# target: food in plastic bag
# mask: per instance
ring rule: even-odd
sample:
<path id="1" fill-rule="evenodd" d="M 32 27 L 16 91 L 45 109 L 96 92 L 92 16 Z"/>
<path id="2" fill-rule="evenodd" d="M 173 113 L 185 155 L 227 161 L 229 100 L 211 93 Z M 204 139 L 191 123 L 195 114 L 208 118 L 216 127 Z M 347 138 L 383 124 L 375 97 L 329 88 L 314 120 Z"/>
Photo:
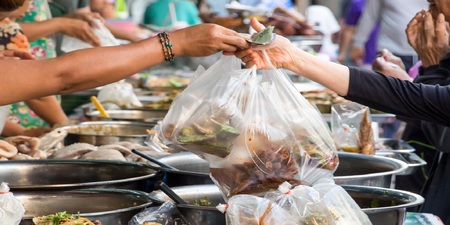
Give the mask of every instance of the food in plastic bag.
<path id="1" fill-rule="evenodd" d="M 227 225 L 295 225 L 297 224 L 290 214 L 275 203 L 274 203 L 267 199 L 251 195 L 235 195 L 229 199 L 227 204 L 220 204 L 217 208 L 222 212 L 226 212 L 226 217 Z"/>
<path id="2" fill-rule="evenodd" d="M 217 63 L 195 78 L 188 86 L 174 101 L 162 123 L 159 137 L 163 138 L 163 143 L 176 146 L 195 153 L 210 162 L 211 175 L 227 197 L 239 194 L 262 194 L 267 191 L 276 189 L 285 180 L 295 185 L 304 184 L 313 184 L 317 179 L 333 172 L 338 164 L 337 151 L 329 130 L 319 112 L 297 91 L 287 75 L 281 70 L 270 70 L 264 73 L 262 77 L 256 76 L 256 69 L 241 69 L 240 61 L 234 57 L 224 56 Z"/>
<path id="3" fill-rule="evenodd" d="M 0 218 L 1 224 L 16 225 L 17 225 L 21 222 L 23 215 L 24 217 L 25 210 L 22 204 L 19 199 L 15 198 L 13 194 L 11 193 L 7 183 L 2 182 L 0 185 Z"/>
<path id="4" fill-rule="evenodd" d="M 137 214 L 129 221 L 128 225 L 191 225 L 186 220 L 181 214 L 173 203 L 169 202 L 166 202 L 159 207 L 153 207 L 147 208 Z"/>
<path id="5" fill-rule="evenodd" d="M 119 42 L 112 34 L 104 25 L 100 20 L 94 19 L 94 21 L 98 26 L 100 28 L 92 28 L 93 31 L 95 35 L 99 38 L 101 45 L 102 46 L 116 46 L 120 44 Z M 65 35 L 63 35 L 61 46 L 61 50 L 67 53 L 73 51 L 81 49 L 90 48 L 94 47 L 89 44 L 80 40 L 80 39 Z"/>
<path id="6" fill-rule="evenodd" d="M 34 225 L 57 225 L 55 224 L 62 225 L 79 225 L 77 224 L 84 225 L 102 225 L 101 221 L 95 220 L 97 221 L 91 221 L 86 218 L 78 216 L 80 215 L 69 214 L 64 211 L 65 212 L 58 212 L 54 214 L 43 216 L 34 217 L 32 221 Z"/>
<path id="7" fill-rule="evenodd" d="M 123 108 L 131 108 L 142 107 L 142 104 L 134 92 L 133 87 L 130 83 L 124 82 L 116 82 L 102 87 L 97 96 L 98 100 L 103 103 L 113 103 Z"/>
<path id="8" fill-rule="evenodd" d="M 339 149 L 349 152 L 373 155 L 375 152 L 375 144 L 370 115 L 369 108 L 354 102 L 343 102 L 345 103 L 334 104 L 332 107 L 332 119 L 331 124 L 332 134 L 337 144 Z"/>

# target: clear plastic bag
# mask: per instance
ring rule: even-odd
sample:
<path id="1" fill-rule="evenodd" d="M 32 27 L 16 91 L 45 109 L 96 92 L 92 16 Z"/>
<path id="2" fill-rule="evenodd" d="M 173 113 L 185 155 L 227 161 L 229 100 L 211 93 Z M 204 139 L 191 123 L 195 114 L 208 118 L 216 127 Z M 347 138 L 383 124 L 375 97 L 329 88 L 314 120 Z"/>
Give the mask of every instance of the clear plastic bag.
<path id="1" fill-rule="evenodd" d="M 16 225 L 18 225 L 21 221 L 24 215 L 25 211 L 25 210 L 20 200 L 14 197 L 13 193 L 9 192 L 9 188 L 7 184 L 7 183 L 2 182 L 0 185 L 0 218 L 1 224 Z"/>
<path id="2" fill-rule="evenodd" d="M 275 203 L 274 203 L 267 199 L 251 195 L 236 195 L 231 197 L 226 205 L 219 205 L 217 208 L 221 211 L 226 213 L 226 217 L 227 225 L 294 225 L 299 224 L 295 222 L 295 221 L 288 212 Z"/>
<path id="3" fill-rule="evenodd" d="M 159 207 L 153 207 L 147 208 L 132 217 L 132 218 L 128 223 L 128 225 L 140 225 L 149 224 L 172 225 L 191 225 L 186 220 L 181 214 L 173 203 L 169 202 L 165 202 L 164 204 Z"/>
<path id="4" fill-rule="evenodd" d="M 332 109 L 332 115 L 331 126 L 333 138 L 337 144 L 339 149 L 349 152 L 367 154 L 371 155 L 375 154 L 375 144 L 369 108 L 354 102 L 345 102 L 343 103 L 333 104 Z"/>
<path id="5" fill-rule="evenodd" d="M 103 86 L 97 95 L 98 100 L 103 103 L 113 103 L 117 105 L 122 108 L 128 108 L 128 109 L 132 108 L 141 107 L 143 106 L 140 100 L 139 100 L 134 92 L 133 87 L 130 83 L 124 82 L 117 82 Z"/>
<path id="6" fill-rule="evenodd" d="M 241 62 L 233 56 L 224 56 L 215 64 L 197 77 L 174 101 L 162 123 L 161 136 L 165 142 L 196 153 L 210 162 L 210 169 L 213 179 L 228 197 L 238 194 L 263 194 L 267 191 L 274 190 L 285 180 L 295 185 L 302 184 L 312 184 L 321 177 L 334 171 L 338 163 L 336 148 L 330 133 L 319 112 L 297 91 L 287 75 L 281 70 L 276 69 L 264 71 L 262 76 L 256 76 L 256 69 L 241 69 Z"/>

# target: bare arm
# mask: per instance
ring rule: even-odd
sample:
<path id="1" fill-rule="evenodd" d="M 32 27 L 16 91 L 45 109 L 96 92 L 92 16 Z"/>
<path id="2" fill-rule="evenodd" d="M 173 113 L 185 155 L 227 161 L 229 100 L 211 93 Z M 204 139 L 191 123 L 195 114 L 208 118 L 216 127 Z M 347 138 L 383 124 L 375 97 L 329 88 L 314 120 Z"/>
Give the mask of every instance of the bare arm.
<path id="1" fill-rule="evenodd" d="M 0 105 L 57 94 L 66 94 L 103 85 L 120 80 L 147 68 L 158 64 L 164 61 L 164 55 L 158 37 L 154 37 L 132 44 L 119 46 L 94 48 L 71 52 L 60 57 L 44 60 L 0 60 L 0 68 L 2 68 L 1 79 L 3 84 L 0 90 L 0 95 L 5 97 L 0 98 Z M 204 56 L 211 55 L 221 50 L 234 53 L 239 48 L 248 48 L 248 44 L 243 37 L 236 32 L 217 25 L 209 24 L 202 24 L 176 31 L 170 34 L 170 38 L 173 45 L 173 52 L 175 56 L 185 55 L 190 56 Z"/>
<path id="2" fill-rule="evenodd" d="M 126 40 L 127 40 L 131 42 L 136 42 L 141 40 L 143 39 L 139 37 L 131 32 L 125 30 L 121 28 L 106 23 L 105 25 L 110 31 L 113 35 L 115 37 L 119 39 Z"/>
<path id="3" fill-rule="evenodd" d="M 46 128 L 27 129 L 22 126 L 21 125 L 8 120 L 6 120 L 3 130 L 1 135 L 4 137 L 19 136 L 23 135 L 24 136 L 34 137 L 38 137 L 46 133 L 51 131 L 51 128 L 46 127 Z"/>
<path id="4" fill-rule="evenodd" d="M 45 121 L 51 126 L 53 126 L 57 124 L 62 124 L 68 121 L 68 119 L 63 110 L 60 104 L 56 99 L 55 96 L 46 96 L 48 97 L 44 97 L 30 100 L 26 101 L 26 104 L 41 118 Z"/>
<path id="5" fill-rule="evenodd" d="M 348 51 L 349 51 L 352 40 L 355 30 L 355 26 L 345 25 L 344 25 L 342 30 L 342 34 L 339 45 L 339 50 L 338 61 L 342 64 L 344 64 Z"/>

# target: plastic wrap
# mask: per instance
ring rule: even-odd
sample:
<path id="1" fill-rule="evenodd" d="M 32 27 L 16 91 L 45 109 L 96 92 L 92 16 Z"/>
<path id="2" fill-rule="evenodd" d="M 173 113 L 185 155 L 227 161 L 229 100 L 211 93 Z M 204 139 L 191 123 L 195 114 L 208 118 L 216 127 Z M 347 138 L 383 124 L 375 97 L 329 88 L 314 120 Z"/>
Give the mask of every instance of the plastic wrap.
<path id="1" fill-rule="evenodd" d="M 295 225 L 297 224 L 288 212 L 283 209 L 276 204 L 267 199 L 255 196 L 249 195 L 237 195 L 232 197 L 231 197 L 226 205 L 219 205 L 218 209 L 223 212 L 226 212 L 226 217 L 227 225 Z"/>
<path id="2" fill-rule="evenodd" d="M 24 217 L 25 210 L 20 200 L 14 197 L 13 193 L 9 192 L 9 188 L 7 184 L 7 183 L 2 182 L 0 185 L 0 218 L 1 224 L 16 225 L 17 225 L 21 222 L 23 215 Z"/>
<path id="3" fill-rule="evenodd" d="M 149 224 L 156 225 L 190 225 L 186 220 L 181 214 L 173 203 L 169 202 L 165 202 L 164 204 L 159 207 L 153 207 L 147 208 L 137 214 L 129 221 L 128 225 L 145 225 Z"/>
<path id="4" fill-rule="evenodd" d="M 123 108 L 131 108 L 142 107 L 142 104 L 134 92 L 133 87 L 130 83 L 124 82 L 116 82 L 102 87 L 97 96 L 98 100 L 103 103 L 113 103 Z"/>
<path id="5" fill-rule="evenodd" d="M 349 152 L 367 154 L 371 155 L 375 154 L 375 144 L 370 115 L 370 111 L 368 107 L 352 102 L 345 102 L 343 103 L 333 104 L 332 109 L 332 117 L 331 126 L 333 138 L 337 144 L 339 149 Z"/>
<path id="6" fill-rule="evenodd" d="M 257 194 L 262 195 L 267 191 L 276 189 L 282 182 L 287 181 L 295 185 L 304 184 L 312 184 L 319 178 L 333 173 L 338 163 L 336 148 L 329 131 L 320 114 L 295 88 L 287 75 L 281 70 L 276 69 L 264 71 L 262 76 L 258 76 L 255 69 L 241 69 L 241 62 L 233 56 L 224 56 L 215 64 L 197 77 L 174 101 L 162 124 L 160 132 L 164 142 L 194 152 L 210 162 L 210 169 L 213 179 L 228 197 L 238 194 Z"/>

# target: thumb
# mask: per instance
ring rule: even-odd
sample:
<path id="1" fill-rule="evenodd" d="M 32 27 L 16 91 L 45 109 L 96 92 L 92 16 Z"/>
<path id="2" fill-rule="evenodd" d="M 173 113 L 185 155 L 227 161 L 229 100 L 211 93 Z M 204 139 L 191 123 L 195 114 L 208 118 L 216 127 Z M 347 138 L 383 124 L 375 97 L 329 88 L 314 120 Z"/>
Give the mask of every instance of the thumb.
<path id="1" fill-rule="evenodd" d="M 253 29 L 255 29 L 256 32 L 258 32 L 264 29 L 266 27 L 260 23 L 256 18 L 252 18 L 251 21 L 251 25 Z"/>

